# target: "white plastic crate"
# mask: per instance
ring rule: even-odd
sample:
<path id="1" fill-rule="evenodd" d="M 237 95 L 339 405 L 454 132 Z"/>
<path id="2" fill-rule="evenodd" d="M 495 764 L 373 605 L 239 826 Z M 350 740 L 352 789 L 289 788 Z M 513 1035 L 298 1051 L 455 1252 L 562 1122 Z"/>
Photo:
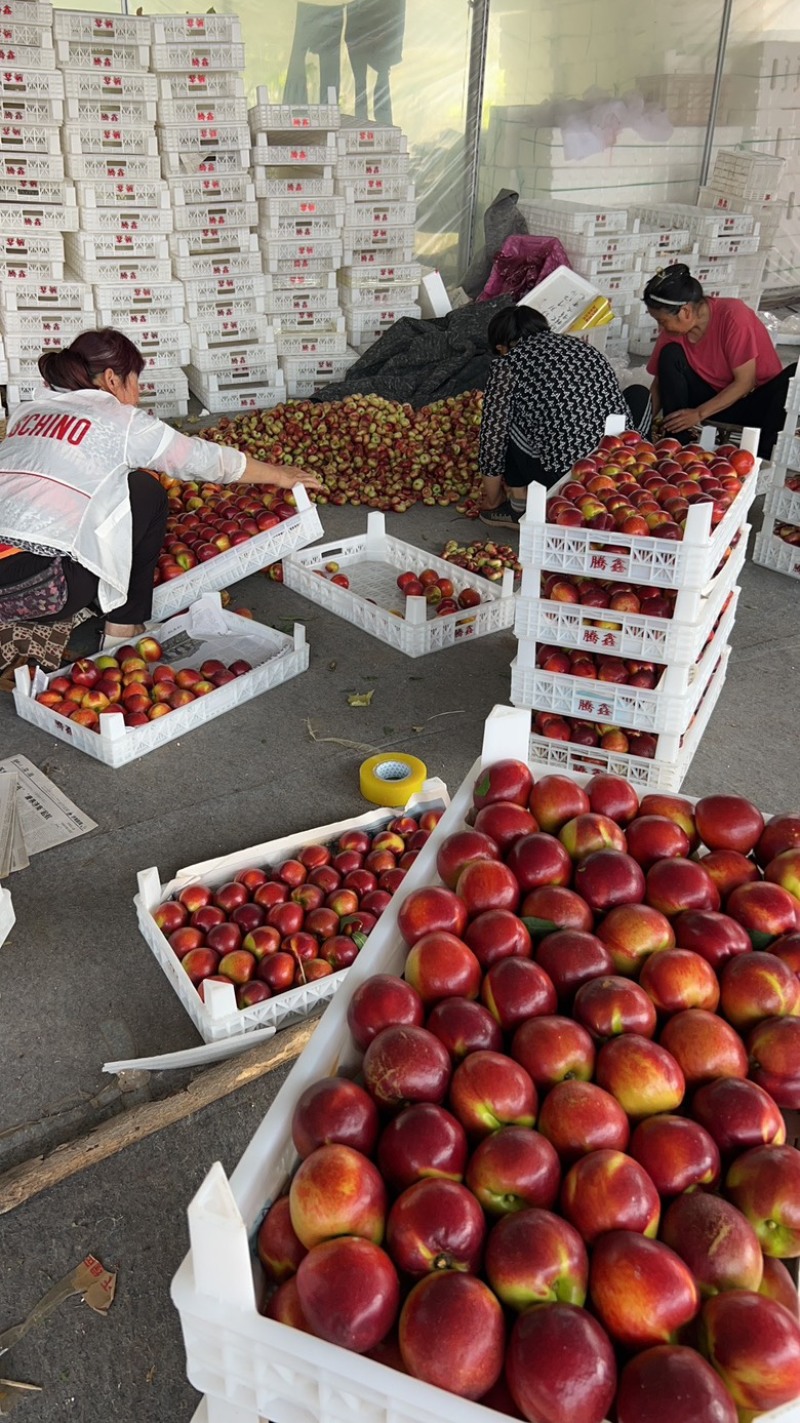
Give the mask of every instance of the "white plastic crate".
<path id="1" fill-rule="evenodd" d="M 4 320 L 9 320 L 12 315 L 19 320 L 24 330 L 26 318 L 24 313 L 49 314 L 70 311 L 79 312 L 89 316 L 93 308 L 91 287 L 72 279 L 67 281 L 18 281 L 10 288 L 0 287 L 0 308 Z"/>
<path id="2" fill-rule="evenodd" d="M 329 131 L 340 128 L 340 112 L 338 104 L 298 105 L 270 103 L 268 90 L 260 85 L 256 91 L 256 103 L 249 111 L 249 122 L 253 134 L 274 131 L 289 133 L 315 131 Z"/>
<path id="3" fill-rule="evenodd" d="M 347 308 L 346 313 L 346 327 L 349 339 L 354 346 L 359 347 L 367 343 L 372 343 L 400 319 L 421 319 L 421 309 L 418 305 L 410 304 L 404 307 L 400 306 L 374 309 L 369 311 L 358 308 Z"/>
<path id="4" fill-rule="evenodd" d="M 36 283 L 41 284 L 50 281 L 57 282 L 64 279 L 65 261 L 52 258 L 33 258 L 29 256 L 4 253 L 0 247 L 0 285 L 7 282 Z"/>
<path id="5" fill-rule="evenodd" d="M 253 167 L 267 168 L 284 167 L 293 169 L 310 167 L 329 169 L 333 168 L 337 161 L 336 135 L 332 132 L 324 135 L 313 135 L 313 142 L 306 142 L 298 135 L 296 139 L 290 143 L 284 142 L 270 143 L 263 134 L 257 136 L 252 145 L 251 155 Z"/>
<path id="6" fill-rule="evenodd" d="M 212 373 L 231 382 L 239 378 L 246 380 L 256 379 L 262 384 L 272 384 L 277 376 L 278 370 L 277 352 L 274 344 L 261 343 L 254 339 L 240 339 L 236 342 L 224 343 L 208 348 L 192 344 L 190 360 L 192 369 L 200 374 L 205 382 Z M 199 341 L 204 333 L 196 332 L 192 341 Z"/>
<path id="7" fill-rule="evenodd" d="M 531 232 L 561 236 L 579 235 L 593 238 L 608 233 L 625 233 L 628 229 L 628 214 L 624 208 L 614 207 L 599 209 L 579 203 L 560 200 L 539 200 L 523 199 L 517 204 Z"/>
<path id="8" fill-rule="evenodd" d="M 200 176 L 204 174 L 241 174 L 249 169 L 249 152 L 247 148 L 205 147 L 199 144 L 176 150 L 165 146 L 162 137 L 161 158 L 161 170 L 164 177 Z"/>
<path id="9" fill-rule="evenodd" d="M 377 153 L 383 154 L 398 153 L 405 153 L 407 149 L 407 139 L 400 128 L 394 126 L 361 124 L 355 120 L 349 120 L 340 128 L 337 138 L 339 154 L 344 156 Z"/>
<path id="10" fill-rule="evenodd" d="M 170 624 L 154 629 L 156 636 L 168 643 L 170 637 L 183 633 L 194 640 L 196 651 L 176 658 L 173 666 L 190 666 L 196 658 L 225 656 L 225 644 L 229 639 L 249 651 L 240 653 L 252 663 L 253 670 L 181 708 L 140 727 L 126 727 L 120 715 L 100 716 L 100 732 L 81 726 L 37 702 L 34 697 L 59 673 L 45 674 L 38 670 L 32 682 L 26 668 L 18 680 L 14 695 L 16 713 L 42 730 L 113 768 L 124 766 L 165 745 L 308 669 L 309 653 L 303 626 L 296 624 L 293 637 L 214 607 L 209 616 L 196 607 Z M 193 633 L 193 625 L 199 616 L 209 631 Z"/>
<path id="11" fill-rule="evenodd" d="M 561 241 L 570 258 L 576 260 L 621 257 L 638 257 L 648 242 L 646 234 L 635 232 L 605 232 L 598 235 L 570 235 Z M 518 206 L 524 217 L 526 205 L 522 200 Z"/>
<path id="12" fill-rule="evenodd" d="M 567 252 L 569 260 L 579 272 L 589 280 L 595 280 L 599 276 L 604 274 L 629 276 L 641 270 L 641 257 L 635 253 L 607 253 L 601 256 L 583 257 Z M 659 264 L 663 265 L 663 260 L 659 255 Z"/>
<path id="13" fill-rule="evenodd" d="M 774 519 L 770 515 L 756 537 L 753 554 L 753 562 L 796 579 L 800 579 L 800 544 L 793 545 L 778 537 L 774 532 Z"/>
<path id="14" fill-rule="evenodd" d="M 173 231 L 173 213 L 169 206 L 159 207 L 143 207 L 132 203 L 127 206 L 121 205 L 113 207 L 103 206 L 96 207 L 82 203 L 80 215 L 80 228 L 82 233 L 92 235 L 113 235 L 117 234 L 144 235 L 167 235 Z"/>
<path id="15" fill-rule="evenodd" d="M 178 870 L 173 879 L 162 883 L 158 870 L 154 868 L 138 874 L 138 892 L 134 899 L 139 929 L 170 981 L 205 1043 L 228 1039 L 269 1026 L 280 1029 L 306 1017 L 328 1002 L 341 986 L 349 970 L 343 970 L 245 1009 L 236 1009 L 234 989 L 216 985 L 224 991 L 208 993 L 206 1003 L 199 996 L 152 916 L 155 908 L 194 881 L 216 887 L 232 879 L 240 870 L 253 866 L 273 866 L 297 855 L 305 845 L 331 845 L 350 829 L 375 834 L 398 815 L 418 813 L 426 809 L 440 808 L 450 803 L 445 784 L 433 778 L 400 809 L 377 808 L 351 818 L 284 837 Z"/>
<path id="16" fill-rule="evenodd" d="M 181 367 L 188 361 L 191 341 L 189 327 L 184 323 L 168 326 L 143 325 L 137 322 L 130 327 L 138 347 L 146 362 L 146 369 L 150 369 L 154 365 Z"/>
<path id="17" fill-rule="evenodd" d="M 403 202 L 416 206 L 416 194 L 414 186 L 409 186 L 407 173 L 394 176 L 373 175 L 349 178 L 346 182 L 339 181 L 338 186 L 348 204 L 378 202 Z"/>
<path id="18" fill-rule="evenodd" d="M 275 270 L 271 264 L 276 261 L 293 262 L 326 262 L 333 265 L 338 265 L 342 256 L 342 243 L 340 237 L 297 239 L 291 239 L 262 232 L 258 236 L 259 245 L 265 257 L 265 268 L 270 271 Z"/>
<path id="19" fill-rule="evenodd" d="M 188 69 L 153 77 L 158 86 L 158 96 L 163 99 L 172 100 L 202 96 L 213 99 L 245 97 L 245 87 L 243 75 L 232 72 Z"/>
<path id="20" fill-rule="evenodd" d="M 615 306 L 634 299 L 642 294 L 646 280 L 644 274 L 638 270 L 627 274 L 617 273 L 594 273 L 591 279 L 596 282 L 602 295 L 608 296 Z"/>
<path id="21" fill-rule="evenodd" d="M 246 125 L 239 123 L 210 122 L 189 124 L 165 123 L 160 118 L 157 127 L 161 150 L 173 156 L 221 151 L 246 153 L 248 145 L 248 131 Z"/>
<path id="22" fill-rule="evenodd" d="M 83 313 L 75 313 L 56 319 L 39 316 L 39 327 L 15 332 L 7 329 L 3 320 L 6 355 L 11 376 L 18 375 L 21 366 L 35 367 L 39 356 L 45 351 L 60 349 L 88 327 Z"/>
<path id="23" fill-rule="evenodd" d="M 8 383 L 6 391 L 7 406 L 9 414 L 21 404 L 31 401 L 39 397 L 46 389 L 38 373 L 34 376 Z"/>
<path id="24" fill-rule="evenodd" d="M 321 381 L 341 380 L 358 358 L 354 351 L 342 355 L 327 357 L 282 356 L 279 361 L 287 383 L 287 389 L 292 386 L 309 385 L 313 387 Z"/>
<path id="25" fill-rule="evenodd" d="M 709 187 L 700 187 L 698 195 L 698 204 L 701 208 L 718 212 L 734 211 L 743 212 L 753 217 L 758 226 L 761 247 L 768 248 L 773 242 L 786 215 L 786 203 L 775 202 L 769 203 L 758 203 L 740 199 L 734 199 Z"/>
<path id="26" fill-rule="evenodd" d="M 254 167 L 253 173 L 257 198 L 322 197 L 333 196 L 335 191 L 332 169 L 324 169 L 324 176 L 308 176 L 302 169 L 297 172 L 290 170 L 289 176 L 279 177 L 272 176 L 279 170 Z"/>
<path id="27" fill-rule="evenodd" d="M 209 12 L 203 13 L 153 17 L 152 22 L 153 43 L 195 46 L 199 43 L 230 44 L 241 44 L 241 25 L 237 16 Z"/>
<path id="28" fill-rule="evenodd" d="M 2 9 L 2 20 L 12 22 L 18 19 L 46 28 L 52 28 L 53 18 L 53 6 L 49 3 L 40 3 L 36 0 L 3 0 Z"/>
<path id="29" fill-rule="evenodd" d="M 287 392 L 284 384 L 264 385 L 257 382 L 237 382 L 233 385 L 208 387 L 200 373 L 189 367 L 191 391 L 207 410 L 217 414 L 234 414 L 273 408 L 285 402 Z"/>
<path id="30" fill-rule="evenodd" d="M 14 124 L 0 125 L 0 153 L 7 156 L 18 153 L 24 156 L 24 162 L 29 163 L 31 155 L 39 155 L 61 157 L 61 135 L 59 129 L 48 125 Z"/>
<path id="31" fill-rule="evenodd" d="M 157 586 L 154 591 L 153 616 L 163 621 L 205 593 L 225 588 L 285 557 L 288 553 L 321 537 L 323 532 L 318 513 L 302 485 L 295 485 L 292 492 L 297 506 L 296 514 L 275 527 L 225 551 L 207 562 L 198 565 L 179 576 Z M 192 378 L 189 370 L 188 379 L 192 388 Z"/>
<path id="32" fill-rule="evenodd" d="M 169 259 L 136 258 L 124 255 L 114 258 L 91 260 L 82 258 L 74 252 L 69 252 L 69 269 L 83 281 L 96 285 L 127 283 L 132 288 L 170 282 L 172 271 Z"/>
<path id="33" fill-rule="evenodd" d="M 648 616 L 642 613 L 622 613 L 544 599 L 538 596 L 540 577 L 538 570 L 525 568 L 516 610 L 515 633 L 517 637 L 565 648 L 584 648 L 590 652 L 670 665 L 695 663 L 737 582 L 746 557 L 749 527 L 745 524 L 730 556 L 713 579 L 703 588 L 682 588 L 678 591 L 672 618 Z"/>
<path id="34" fill-rule="evenodd" d="M 765 524 L 770 518 L 784 523 L 800 525 L 800 492 L 794 492 L 784 486 L 777 486 L 773 485 L 767 494 L 764 506 L 764 516 Z"/>
<path id="35" fill-rule="evenodd" d="M 239 42 L 224 42 L 205 41 L 199 36 L 185 42 L 154 42 L 150 50 L 151 69 L 157 73 L 169 73 L 191 71 L 201 72 L 226 71 L 240 73 L 246 68 L 245 45 Z"/>
<path id="36" fill-rule="evenodd" d="M 294 553 L 284 561 L 284 581 L 290 588 L 407 655 L 415 658 L 512 626 L 514 614 L 513 573 L 507 569 L 502 585 L 495 585 L 423 550 L 386 534 L 384 515 L 370 512 L 365 534 Z M 451 580 L 457 594 L 468 586 L 481 593 L 482 604 L 437 618 L 422 598 L 405 598 L 395 583 L 398 573 L 407 570 L 419 572 L 428 567 Z M 316 574 L 333 558 L 350 579 L 350 587 L 346 589 Z"/>
<path id="37" fill-rule="evenodd" d="M 82 210 L 106 209 L 110 210 L 143 209 L 170 209 L 170 191 L 164 179 L 140 180 L 131 180 L 106 179 L 90 183 L 80 180 L 76 183 L 77 197 Z"/>
<path id="38" fill-rule="evenodd" d="M 111 13 L 103 14 L 55 8 L 53 15 L 53 34 L 58 39 L 73 39 L 109 42 L 125 45 L 148 45 L 150 41 L 150 19 L 146 16 L 133 16 Z"/>
<path id="39" fill-rule="evenodd" d="M 347 353 L 347 339 L 342 319 L 340 330 L 327 332 L 301 331 L 277 331 L 276 336 L 276 348 L 279 357 L 297 356 L 314 357 L 343 355 Z"/>
<path id="40" fill-rule="evenodd" d="M 341 217 L 331 216 L 298 215 L 275 218 L 270 226 L 263 218 L 259 220 L 259 235 L 264 245 L 278 244 L 288 241 L 322 240 L 320 241 L 334 240 L 341 243 L 342 228 Z"/>
<path id="41" fill-rule="evenodd" d="M 513 705 L 657 734 L 683 735 L 692 721 L 732 630 L 739 596 L 738 587 L 728 602 L 713 636 L 694 664 L 667 664 L 655 689 L 645 689 L 548 672 L 536 667 L 537 642 L 519 642 L 517 655 L 511 665 L 511 701 Z"/>
<path id="42" fill-rule="evenodd" d="M 208 254 L 222 254 L 251 253 L 258 240 L 248 227 L 231 228 L 212 226 L 181 231 L 170 235 L 168 240 L 170 252 L 175 262 L 175 274 L 180 275 L 193 272 L 194 258 Z"/>
<path id="43" fill-rule="evenodd" d="M 190 256 L 187 250 L 181 248 L 181 255 L 173 255 L 174 275 L 184 281 L 200 281 L 234 279 L 243 276 L 262 276 L 261 256 L 256 244 L 254 249 L 243 251 Z"/>
<path id="44" fill-rule="evenodd" d="M 718 149 L 711 177 L 712 186 L 744 199 L 759 202 L 771 201 L 777 196 L 786 165 L 785 159 L 751 151 Z"/>
<path id="45" fill-rule="evenodd" d="M 158 142 L 152 125 L 114 124 L 98 125 L 84 128 L 77 124 L 68 125 L 64 130 L 65 153 L 78 156 L 113 156 L 119 153 L 126 156 L 155 157 L 159 152 Z"/>
<path id="46" fill-rule="evenodd" d="M 363 272 L 395 266 L 404 266 L 413 265 L 415 261 L 414 243 L 410 242 L 403 245 L 389 248 L 377 248 L 367 247 L 359 248 L 345 247 L 341 267 Z"/>
<path id="47" fill-rule="evenodd" d="M 161 179 L 161 159 L 156 155 L 130 155 L 126 153 L 88 154 L 67 153 L 63 159 L 68 174 L 71 178 L 91 183 L 106 181 L 155 181 Z"/>
<path id="48" fill-rule="evenodd" d="M 210 204 L 222 202 L 233 204 L 252 203 L 256 197 L 250 173 L 245 172 L 240 174 L 220 175 L 205 175 L 198 177 L 183 176 L 169 180 L 169 190 L 173 204 L 181 206 L 204 207 Z"/>
<path id="49" fill-rule="evenodd" d="M 62 188 L 62 204 L 60 208 L 36 199 L 0 204 L 0 233 L 12 234 L 52 235 L 78 231 L 79 217 L 74 187 L 65 184 Z"/>
<path id="50" fill-rule="evenodd" d="M 35 310 L 11 311 L 3 307 L 0 311 L 0 325 L 6 346 L 21 349 L 20 342 L 41 340 L 47 336 L 58 336 L 62 344 L 68 344 L 79 334 L 95 324 L 93 310 Z"/>
<path id="51" fill-rule="evenodd" d="M 329 268 L 315 270 L 272 274 L 268 273 L 264 275 L 265 289 L 268 295 L 295 291 L 304 292 L 322 292 L 335 293 L 337 289 L 337 272 Z"/>
<path id="52" fill-rule="evenodd" d="M 409 173 L 410 159 L 408 151 L 387 152 L 375 152 L 368 150 L 361 153 L 351 153 L 344 155 L 340 153 L 336 170 L 338 182 L 345 183 L 354 180 L 363 180 L 372 177 L 395 177 Z"/>
<path id="53" fill-rule="evenodd" d="M 692 275 L 704 286 L 730 282 L 734 281 L 736 258 L 707 258 L 699 259 L 690 263 Z"/>
<path id="54" fill-rule="evenodd" d="M 276 359 L 274 334 L 264 314 L 235 313 L 229 316 L 224 315 L 202 327 L 195 325 L 192 336 L 193 360 L 199 369 L 203 369 L 203 362 L 197 358 L 200 354 L 204 356 L 220 348 L 241 347 L 246 343 L 251 344 L 262 351 L 266 359 Z"/>
<path id="55" fill-rule="evenodd" d="M 212 99 L 205 96 L 172 99 L 160 98 L 158 105 L 158 121 L 160 126 L 227 125 L 247 125 L 247 100 L 243 97 L 223 97 Z"/>
<path id="56" fill-rule="evenodd" d="M 274 227 L 279 230 L 282 221 L 304 218 L 342 218 L 345 211 L 345 199 L 338 196 L 319 196 L 300 194 L 299 195 L 260 199 L 258 205 L 259 217 L 265 228 Z"/>
<path id="57" fill-rule="evenodd" d="M 654 206 L 635 204 L 628 209 L 631 215 L 639 219 L 643 232 L 656 232 L 664 230 L 667 224 L 672 228 L 686 229 L 691 235 L 692 241 L 704 243 L 709 240 L 729 236 L 745 237 L 754 233 L 756 224 L 752 215 L 745 213 L 712 213 L 689 205 L 673 204 Z"/>
<path id="58" fill-rule="evenodd" d="M 342 233 L 346 252 L 352 250 L 391 250 L 400 249 L 413 251 L 415 239 L 415 228 L 411 225 L 405 227 L 385 226 L 356 226 L 346 223 Z M 351 265 L 346 259 L 343 265 Z"/>
<path id="59" fill-rule="evenodd" d="M 275 330 L 281 334 L 287 334 L 291 332 L 311 333 L 340 332 L 346 327 L 339 306 L 329 306 L 318 309 L 310 308 L 285 313 L 274 320 Z"/>
<path id="60" fill-rule="evenodd" d="M 48 153 L 44 154 L 0 152 L 0 180 L 7 182 L 35 184 L 41 182 L 56 182 L 63 183 L 65 170 L 63 157 L 60 153 L 56 154 Z"/>
<path id="61" fill-rule="evenodd" d="M 25 44 L 4 40 L 0 35 L 0 67 L 7 68 L 14 67 L 23 72 L 38 68 L 52 72 L 56 70 L 56 52 L 53 46 L 52 37 L 47 30 L 38 29 L 30 33 L 31 44 Z"/>
<path id="62" fill-rule="evenodd" d="M 16 124 L 31 126 L 40 125 L 58 127 L 64 120 L 64 101 L 59 98 L 32 96 L 17 97 L 5 92 L 0 99 L 0 121 L 3 125 Z"/>
<path id="63" fill-rule="evenodd" d="M 419 263 L 393 264 L 384 265 L 381 261 L 372 261 L 352 268 L 346 267 L 339 270 L 338 277 L 339 285 L 346 290 L 359 292 L 364 289 L 376 285 L 395 284 L 399 285 L 412 284 L 418 286 L 422 279 L 422 267 Z M 352 304 L 357 305 L 358 301 L 352 299 Z"/>
<path id="64" fill-rule="evenodd" d="M 55 51 L 58 67 L 64 70 L 91 70 L 116 74 L 146 73 L 150 67 L 151 52 L 148 44 L 125 44 L 115 39 L 98 37 L 94 39 L 69 38 L 56 38 Z"/>
<path id="65" fill-rule="evenodd" d="M 252 296 L 238 299 L 222 297 L 210 302 L 198 302 L 187 300 L 185 305 L 186 319 L 198 329 L 209 331 L 214 330 L 223 321 L 238 321 L 243 318 L 248 319 L 266 314 L 266 298 L 262 296 Z"/>
<path id="66" fill-rule="evenodd" d="M 550 571 L 667 588 L 703 588 L 715 576 L 727 549 L 744 525 L 756 492 L 758 464 L 747 478 L 741 491 L 713 532 L 710 525 L 711 507 L 707 503 L 690 506 L 682 542 L 672 542 L 649 536 L 624 535 L 615 530 L 606 531 L 563 527 L 545 522 L 545 504 L 555 491 L 547 491 L 539 484 L 530 485 L 526 514 L 520 524 L 519 558 L 522 565 Z"/>
<path id="67" fill-rule="evenodd" d="M 195 233 L 199 231 L 237 231 L 248 230 L 256 225 L 258 218 L 258 209 L 253 195 L 253 200 L 234 204 L 226 199 L 207 199 L 205 203 L 187 205 L 179 201 L 175 201 L 173 209 L 175 231 Z"/>
<path id="68" fill-rule="evenodd" d="M 201 369 L 190 362 L 185 368 L 190 390 L 210 408 L 216 410 L 220 407 L 211 403 L 220 398 L 238 396 L 242 391 L 251 396 L 266 394 L 265 406 L 272 406 L 285 398 L 285 385 L 283 375 L 278 366 L 277 360 L 259 360 L 251 363 L 243 361 L 225 367 L 221 362 L 217 370 Z"/>
<path id="69" fill-rule="evenodd" d="M 155 102 L 158 96 L 158 85 L 156 77 L 148 73 L 113 73 L 102 69 L 67 69 L 60 76 L 64 93 L 69 100 L 85 100 L 90 103 L 107 102 L 111 104 L 146 101 Z"/>
<path id="70" fill-rule="evenodd" d="M 95 306 L 101 310 L 126 309 L 131 314 L 149 321 L 149 313 L 157 308 L 183 308 L 183 290 L 180 283 L 171 279 L 171 274 L 166 280 L 152 283 L 106 282 L 94 284 L 93 291 Z"/>
<path id="71" fill-rule="evenodd" d="M 188 279 L 183 283 L 183 287 L 188 308 L 214 303 L 227 302 L 233 305 L 263 300 L 267 287 L 267 280 L 261 273 L 243 273 L 245 274 L 212 277 L 205 277 L 198 279 Z M 250 308 L 245 304 L 245 311 Z"/>
<path id="72" fill-rule="evenodd" d="M 154 100 L 147 98 L 122 98 L 111 92 L 108 96 L 88 97 L 67 97 L 65 101 L 66 119 L 70 125 L 88 126 L 102 128 L 113 126 L 131 126 L 135 129 L 153 127 L 156 121 L 157 106 Z"/>
<path id="73" fill-rule="evenodd" d="M 328 311 L 335 307 L 334 313 L 337 318 L 341 314 L 336 303 L 336 283 L 331 287 L 289 289 L 285 291 L 272 291 L 264 298 L 265 308 L 269 315 L 281 318 L 286 326 L 292 326 L 291 313 L 318 313 Z M 335 273 L 329 274 L 335 278 Z"/>
<path id="74" fill-rule="evenodd" d="M 758 251 L 760 243 L 760 235 L 757 230 L 754 234 L 746 236 L 721 236 L 716 238 L 700 240 L 700 257 L 711 256 L 742 256 L 754 254 Z"/>
<path id="75" fill-rule="evenodd" d="M 693 238 L 689 230 L 682 232 L 673 232 L 669 234 L 671 241 L 668 247 L 660 247 L 656 244 L 648 245 L 642 252 L 642 269 L 648 278 L 659 266 L 663 268 L 674 263 L 683 263 L 689 266 L 693 273 L 699 257 L 699 245 Z M 655 237 L 659 234 L 648 232 L 644 234 L 648 239 Z"/>
<path id="76" fill-rule="evenodd" d="M 104 233 L 90 233 L 82 231 L 67 234 L 65 240 L 70 256 L 85 262 L 98 262 L 104 260 L 120 260 L 128 257 L 152 260 L 168 259 L 169 253 L 166 236 L 157 233 L 131 231 Z"/>
<path id="77" fill-rule="evenodd" d="M 184 371 L 177 368 L 163 367 L 156 369 L 142 372 L 139 383 L 139 403 L 162 419 L 167 419 L 188 414 L 189 392 L 188 383 Z"/>
<path id="78" fill-rule="evenodd" d="M 371 201 L 347 203 L 345 207 L 345 226 L 348 231 L 359 231 L 364 228 L 403 228 L 414 224 L 416 220 L 416 201 Z"/>
<path id="79" fill-rule="evenodd" d="M 417 283 L 407 285 L 391 283 L 383 285 L 375 283 L 340 288 L 342 307 L 345 312 L 373 312 L 377 309 L 389 308 L 396 309 L 410 308 L 416 304 L 419 288 Z"/>
<path id="80" fill-rule="evenodd" d="M 56 262 L 64 262 L 64 240 L 61 235 L 53 232 L 38 232 L 32 229 L 21 231 L 4 232 L 0 228 L 0 262 L 7 262 L 29 259 L 42 263 L 49 261 Z"/>

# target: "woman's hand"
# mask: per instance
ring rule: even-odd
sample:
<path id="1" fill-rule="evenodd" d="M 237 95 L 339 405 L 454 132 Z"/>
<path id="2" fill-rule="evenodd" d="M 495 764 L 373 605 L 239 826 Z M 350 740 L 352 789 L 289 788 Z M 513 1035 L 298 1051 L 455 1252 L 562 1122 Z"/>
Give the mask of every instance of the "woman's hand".
<path id="1" fill-rule="evenodd" d="M 669 415 L 664 417 L 662 422 L 663 428 L 671 434 L 675 435 L 694 428 L 702 424 L 699 408 L 690 409 L 686 408 L 676 411 Z"/>
<path id="2" fill-rule="evenodd" d="M 292 466 L 268 464 L 254 459 L 248 456 L 246 467 L 241 479 L 241 483 L 267 484 L 278 488 L 289 489 L 299 483 L 310 489 L 321 490 L 324 486 L 317 475 Z"/>

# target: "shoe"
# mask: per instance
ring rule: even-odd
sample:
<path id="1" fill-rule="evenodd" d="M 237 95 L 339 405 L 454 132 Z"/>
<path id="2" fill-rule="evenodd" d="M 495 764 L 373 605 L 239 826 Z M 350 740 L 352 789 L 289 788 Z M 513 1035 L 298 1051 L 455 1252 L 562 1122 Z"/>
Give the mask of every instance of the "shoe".
<path id="1" fill-rule="evenodd" d="M 507 500 L 494 508 L 481 510 L 478 516 L 481 522 L 488 527 L 501 527 L 518 528 L 523 513 L 515 511 Z"/>

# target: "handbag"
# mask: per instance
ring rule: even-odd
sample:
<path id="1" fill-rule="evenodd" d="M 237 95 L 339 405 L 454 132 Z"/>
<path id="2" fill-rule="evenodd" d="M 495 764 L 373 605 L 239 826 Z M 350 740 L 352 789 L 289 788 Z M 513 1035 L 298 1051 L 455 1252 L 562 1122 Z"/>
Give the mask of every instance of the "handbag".
<path id="1" fill-rule="evenodd" d="M 60 558 L 55 558 L 46 567 L 27 579 L 17 584 L 0 588 L 0 624 L 39 620 L 46 617 L 53 617 L 61 611 L 67 602 L 68 593 L 67 582 Z"/>

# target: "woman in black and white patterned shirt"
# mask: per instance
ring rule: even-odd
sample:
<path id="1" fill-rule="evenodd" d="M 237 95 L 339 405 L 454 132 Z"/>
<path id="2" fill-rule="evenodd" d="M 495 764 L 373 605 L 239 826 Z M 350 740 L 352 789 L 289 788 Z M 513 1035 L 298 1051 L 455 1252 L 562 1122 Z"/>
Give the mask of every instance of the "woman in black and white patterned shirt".
<path id="1" fill-rule="evenodd" d="M 603 434 L 608 415 L 621 414 L 645 435 L 649 427 L 649 395 L 645 387 L 634 386 L 623 394 L 613 369 L 602 353 L 573 336 L 551 332 L 545 317 L 528 306 L 506 307 L 492 319 L 488 329 L 489 346 L 496 354 L 485 390 L 480 435 L 479 466 L 483 481 L 482 522 L 490 526 L 516 527 L 524 511 L 528 484 L 539 482 L 549 488 L 579 459 L 596 446 Z"/>

